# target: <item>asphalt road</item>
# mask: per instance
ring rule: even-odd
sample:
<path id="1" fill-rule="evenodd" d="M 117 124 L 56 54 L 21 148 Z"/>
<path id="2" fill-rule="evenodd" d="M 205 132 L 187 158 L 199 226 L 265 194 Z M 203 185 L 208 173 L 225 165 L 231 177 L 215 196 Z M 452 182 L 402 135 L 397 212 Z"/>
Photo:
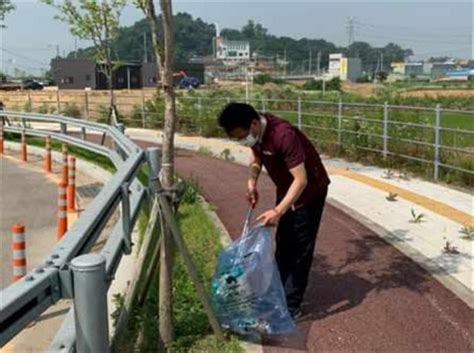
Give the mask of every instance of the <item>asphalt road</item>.
<path id="1" fill-rule="evenodd" d="M 41 262 L 43 256 L 51 249 L 55 242 L 56 232 L 56 222 L 57 188 L 56 184 L 42 173 L 14 159 L 0 157 L 0 257 L 1 268 L 0 273 L 0 289 L 10 285 L 12 277 L 11 254 L 11 226 L 15 223 L 23 223 L 26 229 L 27 263 L 29 270 Z"/>

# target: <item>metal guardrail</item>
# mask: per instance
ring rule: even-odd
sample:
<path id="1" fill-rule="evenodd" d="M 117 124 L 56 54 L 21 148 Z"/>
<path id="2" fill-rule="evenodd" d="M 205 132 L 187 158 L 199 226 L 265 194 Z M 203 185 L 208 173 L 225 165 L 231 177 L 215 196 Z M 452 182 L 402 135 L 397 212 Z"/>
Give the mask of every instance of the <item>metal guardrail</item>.
<path id="1" fill-rule="evenodd" d="M 87 289 L 82 275 L 95 273 L 100 283 L 100 270 L 106 277 L 106 288 L 113 280 L 114 274 L 123 255 L 131 253 L 131 233 L 144 200 L 147 189 L 137 178 L 140 167 L 146 162 L 160 157 L 157 148 L 147 155 L 144 151 L 123 134 L 123 125 L 112 126 L 61 116 L 5 111 L 0 113 L 0 119 L 8 117 L 9 124 L 4 126 L 4 132 L 19 133 L 24 132 L 28 135 L 44 137 L 49 136 L 53 139 L 108 157 L 113 163 L 117 171 L 62 238 L 54 247 L 41 265 L 29 273 L 22 279 L 3 289 L 0 294 L 0 346 L 4 345 L 44 311 L 61 299 L 74 298 L 74 305 L 81 305 L 79 301 Z M 75 350 L 77 335 L 85 335 L 83 327 L 76 333 L 74 311 L 72 308 L 49 349 L 52 352 L 71 352 Z M 110 218 L 120 208 L 120 219 L 115 225 L 99 255 L 86 255 L 97 240 Z M 102 143 L 98 144 L 86 139 L 88 132 L 103 134 Z M 99 328 L 95 324 L 96 335 L 108 335 L 108 328 L 103 325 Z M 48 130 L 31 128 L 31 123 L 49 124 Z M 113 142 L 114 149 L 103 145 L 106 136 Z M 71 134 L 68 129 L 77 128 L 80 134 Z M 93 261 L 103 261 L 103 269 Z M 96 292 L 95 296 L 107 295 Z"/>

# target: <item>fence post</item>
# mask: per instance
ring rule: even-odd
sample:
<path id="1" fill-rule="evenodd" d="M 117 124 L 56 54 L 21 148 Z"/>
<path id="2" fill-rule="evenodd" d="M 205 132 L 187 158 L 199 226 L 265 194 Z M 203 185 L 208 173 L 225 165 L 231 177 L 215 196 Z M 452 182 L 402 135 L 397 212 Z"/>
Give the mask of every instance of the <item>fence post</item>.
<path id="1" fill-rule="evenodd" d="M 342 143 L 342 120 L 343 104 L 341 99 L 340 98 L 338 104 L 337 127 L 337 143 L 340 150 Z"/>
<path id="2" fill-rule="evenodd" d="M 144 129 L 146 128 L 145 115 L 145 102 L 144 91 L 142 87 L 141 92 L 141 106 L 142 124 L 142 128 Z"/>
<path id="3" fill-rule="evenodd" d="M 107 293 L 107 288 L 105 266 L 106 262 L 104 257 L 98 254 L 87 254 L 75 258 L 71 261 L 74 289 L 74 305 L 76 340 L 76 352 L 81 353 L 99 352 L 106 353 L 110 351 L 108 332 Z"/>
<path id="4" fill-rule="evenodd" d="M 27 156 L 27 147 L 26 134 L 25 130 L 22 130 L 21 135 L 21 158 L 22 162 L 27 162 L 28 157 Z"/>
<path id="5" fill-rule="evenodd" d="M 383 123 L 383 158 L 386 159 L 388 155 L 388 132 L 389 108 L 388 103 L 386 100 L 383 107 L 384 108 Z"/>
<path id="6" fill-rule="evenodd" d="M 131 233 L 132 231 L 131 227 L 130 206 L 130 201 L 129 194 L 130 196 L 129 186 L 128 182 L 121 185 L 121 201 L 122 209 L 121 207 L 122 215 L 122 221 L 124 240 L 124 253 L 128 255 L 131 253 L 132 249 Z"/>
<path id="7" fill-rule="evenodd" d="M 84 102 L 85 116 L 85 120 L 89 120 L 89 104 L 88 93 L 89 92 L 85 91 L 85 95 L 84 97 L 85 101 Z"/>
<path id="8" fill-rule="evenodd" d="M 440 144 L 440 136 L 441 114 L 441 108 L 440 104 L 436 104 L 435 115 L 435 131 L 434 152 L 434 173 L 433 177 L 435 181 L 438 181 L 439 175 L 439 170 L 440 158 L 439 154 Z"/>
<path id="9" fill-rule="evenodd" d="M 31 96 L 31 92 L 29 90 L 28 93 L 28 105 L 30 113 L 32 110 L 33 112 L 33 104 Z"/>
<path id="10" fill-rule="evenodd" d="M 199 123 L 203 122 L 202 121 L 202 97 L 198 97 L 198 113 Z"/>
<path id="11" fill-rule="evenodd" d="M 302 130 L 302 120 L 301 103 L 301 98 L 302 97 L 298 96 L 297 110 L 298 128 L 300 130 Z"/>
<path id="12" fill-rule="evenodd" d="M 59 115 L 60 111 L 60 99 L 59 90 L 60 89 L 56 90 L 56 98 L 57 112 Z"/>
<path id="13" fill-rule="evenodd" d="M 154 194 L 157 190 L 156 181 L 159 177 L 161 161 L 161 153 L 159 148 L 155 147 L 147 148 L 147 161 L 149 168 L 149 188 L 150 196 Z"/>

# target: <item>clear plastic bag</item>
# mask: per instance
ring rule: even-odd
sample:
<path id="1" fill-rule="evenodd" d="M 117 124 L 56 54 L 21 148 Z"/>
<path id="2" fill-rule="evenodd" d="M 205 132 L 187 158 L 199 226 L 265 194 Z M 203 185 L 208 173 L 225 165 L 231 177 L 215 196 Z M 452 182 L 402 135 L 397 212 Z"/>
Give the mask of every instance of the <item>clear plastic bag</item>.
<path id="1" fill-rule="evenodd" d="M 279 334 L 288 333 L 294 330 L 295 326 L 288 312 L 285 296 L 277 266 L 274 258 L 269 227 L 256 226 L 245 232 L 243 236 L 226 247 L 219 256 L 217 267 L 211 284 L 212 304 L 222 327 L 227 330 L 242 334 L 256 333 L 265 334 Z"/>

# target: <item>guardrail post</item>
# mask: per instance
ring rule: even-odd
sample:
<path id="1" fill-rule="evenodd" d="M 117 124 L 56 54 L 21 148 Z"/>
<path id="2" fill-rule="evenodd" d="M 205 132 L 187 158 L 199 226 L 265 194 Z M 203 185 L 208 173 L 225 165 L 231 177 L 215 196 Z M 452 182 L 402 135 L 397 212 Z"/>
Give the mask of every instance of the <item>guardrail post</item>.
<path id="1" fill-rule="evenodd" d="M 52 164 L 51 145 L 51 138 L 49 135 L 46 137 L 45 146 L 46 152 L 44 166 L 45 170 L 47 173 L 51 173 L 52 171 Z"/>
<path id="2" fill-rule="evenodd" d="M 0 123 L 0 155 L 4 154 L 4 132 L 3 123 Z"/>
<path id="3" fill-rule="evenodd" d="M 21 158 L 22 162 L 27 162 L 27 149 L 26 134 L 24 130 L 21 133 Z"/>
<path id="4" fill-rule="evenodd" d="M 67 125 L 64 123 L 60 123 L 60 130 L 61 134 L 67 135 Z"/>
<path id="5" fill-rule="evenodd" d="M 88 93 L 89 92 L 85 91 L 84 100 L 84 110 L 85 120 L 89 120 L 89 104 Z"/>
<path id="6" fill-rule="evenodd" d="M 146 154 L 147 152 L 147 161 L 149 168 L 149 190 L 151 194 L 149 196 L 153 195 L 157 191 L 156 180 L 158 180 L 160 171 L 161 161 L 161 152 L 159 148 L 155 147 L 147 148 Z"/>
<path id="7" fill-rule="evenodd" d="M 81 137 L 84 142 L 87 138 L 86 129 L 85 127 L 81 127 Z"/>
<path id="8" fill-rule="evenodd" d="M 74 287 L 74 305 L 76 340 L 76 352 L 81 353 L 89 353 L 98 352 L 105 353 L 110 352 L 108 329 L 107 287 L 105 267 L 106 263 L 105 258 L 98 254 L 87 254 L 74 258 L 71 263 Z"/>
<path id="9" fill-rule="evenodd" d="M 130 209 L 129 184 L 124 182 L 121 187 L 121 194 L 122 216 L 122 220 L 124 240 L 124 253 L 128 255 L 132 250 L 131 231 L 132 233 L 131 224 Z"/>
<path id="10" fill-rule="evenodd" d="M 145 100 L 144 91 L 142 87 L 141 92 L 141 106 L 142 124 L 142 128 L 146 128 L 145 115 Z"/>
<path id="11" fill-rule="evenodd" d="M 60 106 L 60 101 L 59 90 L 60 89 L 56 90 L 56 98 L 57 112 L 59 115 L 61 107 Z"/>
<path id="12" fill-rule="evenodd" d="M 440 136 L 441 114 L 441 108 L 440 104 L 437 104 L 435 110 L 435 131 L 434 152 L 434 173 L 433 177 L 435 181 L 437 181 L 439 177 L 439 171 L 440 157 L 439 153 L 440 147 Z"/>
<path id="13" fill-rule="evenodd" d="M 302 120 L 301 103 L 301 98 L 302 97 L 298 96 L 297 106 L 297 110 L 298 128 L 300 130 L 302 130 Z"/>
<path id="14" fill-rule="evenodd" d="M 388 129 L 389 113 L 389 109 L 388 102 L 384 102 L 383 110 L 384 108 L 383 117 L 383 158 L 386 159 L 388 155 Z"/>
<path id="15" fill-rule="evenodd" d="M 338 107 L 337 124 L 337 142 L 339 149 L 342 147 L 342 119 L 343 107 L 343 103 L 341 99 L 340 99 L 338 103 Z"/>

